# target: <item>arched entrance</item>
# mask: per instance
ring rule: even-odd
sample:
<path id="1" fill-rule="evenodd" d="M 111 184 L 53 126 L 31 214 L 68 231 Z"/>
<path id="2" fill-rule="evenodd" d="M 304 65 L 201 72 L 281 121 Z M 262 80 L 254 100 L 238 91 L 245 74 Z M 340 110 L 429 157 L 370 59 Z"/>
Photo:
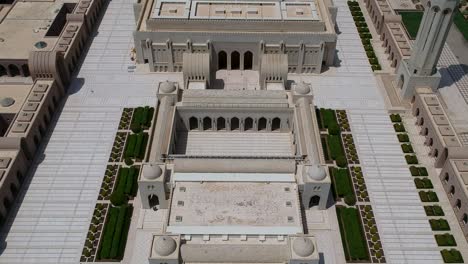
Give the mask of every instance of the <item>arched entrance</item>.
<path id="1" fill-rule="evenodd" d="M 189 129 L 192 130 L 197 130 L 198 128 L 198 119 L 195 117 L 191 117 L 189 120 Z"/>
<path id="2" fill-rule="evenodd" d="M 281 122 L 280 118 L 277 118 L 277 117 L 273 119 L 272 122 L 272 131 L 276 131 L 280 129 L 281 127 Z"/>
<path id="3" fill-rule="evenodd" d="M 12 64 L 11 63 L 8 67 L 8 68 L 10 72 L 10 76 L 14 77 L 15 76 L 20 74 L 20 72 L 17 66 Z"/>
<path id="4" fill-rule="evenodd" d="M 316 195 L 312 197 L 311 198 L 309 204 L 309 208 L 316 206 L 318 206 L 320 201 L 320 197 Z"/>
<path id="5" fill-rule="evenodd" d="M 252 52 L 248 51 L 244 53 L 244 70 L 251 70 L 253 67 L 253 56 Z"/>
<path id="6" fill-rule="evenodd" d="M 240 69 L 240 53 L 236 51 L 235 51 L 231 53 L 231 68 L 232 70 L 236 70 Z"/>
<path id="7" fill-rule="evenodd" d="M 0 65 L 0 76 L 3 76 L 7 74 L 7 72 L 4 66 L 2 65 Z"/>
<path id="8" fill-rule="evenodd" d="M 203 120 L 203 130 L 211 130 L 212 128 L 212 122 L 211 118 L 207 117 L 206 116 Z"/>
<path id="9" fill-rule="evenodd" d="M 245 119 L 244 128 L 245 131 L 252 130 L 253 128 L 253 119 L 249 117 Z"/>
<path id="10" fill-rule="evenodd" d="M 27 64 L 25 64 L 21 66 L 23 71 L 23 76 L 27 77 L 30 76 L 29 68 Z"/>
<path id="11" fill-rule="evenodd" d="M 159 200 L 157 195 L 151 194 L 153 195 L 149 195 L 148 198 L 149 207 L 154 209 L 155 210 L 159 209 Z"/>
<path id="12" fill-rule="evenodd" d="M 259 131 L 266 130 L 267 126 L 267 122 L 266 118 L 263 117 L 259 119 L 258 128 Z"/>
<path id="13" fill-rule="evenodd" d="M 226 126 L 226 122 L 224 118 L 223 117 L 219 117 L 216 122 L 216 123 L 217 130 L 225 130 Z"/>
<path id="14" fill-rule="evenodd" d="M 236 117 L 235 117 L 231 119 L 231 130 L 236 131 L 234 130 L 239 130 L 239 119 Z"/>
<path id="15" fill-rule="evenodd" d="M 225 51 L 220 51 L 218 54 L 218 69 L 227 69 L 227 55 Z"/>

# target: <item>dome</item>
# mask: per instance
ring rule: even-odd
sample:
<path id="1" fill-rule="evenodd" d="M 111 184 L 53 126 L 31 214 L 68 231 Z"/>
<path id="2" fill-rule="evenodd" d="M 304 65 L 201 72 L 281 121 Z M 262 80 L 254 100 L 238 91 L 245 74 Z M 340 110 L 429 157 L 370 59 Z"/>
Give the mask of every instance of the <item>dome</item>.
<path id="1" fill-rule="evenodd" d="M 302 237 L 294 239 L 293 244 L 293 251 L 299 256 L 303 257 L 307 257 L 311 255 L 314 251 L 314 247 L 313 243 L 309 238 L 305 237 Z"/>
<path id="2" fill-rule="evenodd" d="M 162 91 L 164 93 L 170 93 L 174 92 L 176 88 L 174 83 L 172 82 L 167 81 L 160 84 L 160 91 Z"/>
<path id="3" fill-rule="evenodd" d="M 47 43 L 43 41 L 38 41 L 40 42 L 37 42 L 33 45 L 38 49 L 42 49 L 46 47 L 47 47 Z"/>
<path id="4" fill-rule="evenodd" d="M 175 240 L 171 237 L 167 236 L 162 236 L 158 238 L 157 239 L 154 243 L 153 249 L 158 255 L 163 256 L 167 256 L 171 254 L 176 250 L 177 244 Z"/>
<path id="5" fill-rule="evenodd" d="M 310 87 L 310 85 L 304 82 L 301 82 L 296 84 L 295 89 L 296 93 L 301 94 L 309 94 L 311 90 Z"/>
<path id="6" fill-rule="evenodd" d="M 3 107 L 8 107 L 14 104 L 15 102 L 15 100 L 13 98 L 9 97 L 4 97 L 6 98 L 1 98 L 0 101 L 0 105 Z"/>
<path id="7" fill-rule="evenodd" d="M 146 179 L 155 179 L 159 178 L 162 174 L 162 170 L 159 165 L 153 164 L 148 164 L 150 165 L 145 165 L 145 167 L 143 169 L 143 174 Z"/>
<path id="8" fill-rule="evenodd" d="M 311 166 L 305 166 L 304 169 L 305 175 L 303 176 L 307 175 L 310 179 L 317 181 L 320 181 L 326 178 L 327 176 L 327 174 L 325 170 L 322 166 L 318 165 L 313 165 Z"/>

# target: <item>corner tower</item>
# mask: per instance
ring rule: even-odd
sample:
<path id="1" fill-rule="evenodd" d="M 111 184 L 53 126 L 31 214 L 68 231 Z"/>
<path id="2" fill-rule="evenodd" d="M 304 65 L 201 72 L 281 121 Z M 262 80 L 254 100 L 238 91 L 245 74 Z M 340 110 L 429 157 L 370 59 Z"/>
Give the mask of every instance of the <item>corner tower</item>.
<path id="1" fill-rule="evenodd" d="M 426 86 L 431 87 L 433 91 L 437 90 L 440 80 L 440 75 L 437 71 L 436 67 L 446 40 L 453 18 L 454 11 L 459 1 L 457 0 L 432 0 L 427 3 L 425 10 L 410 59 L 402 62 L 397 72 L 397 87 L 401 89 L 400 93 L 403 99 L 410 98 L 414 93 L 416 87 Z"/>

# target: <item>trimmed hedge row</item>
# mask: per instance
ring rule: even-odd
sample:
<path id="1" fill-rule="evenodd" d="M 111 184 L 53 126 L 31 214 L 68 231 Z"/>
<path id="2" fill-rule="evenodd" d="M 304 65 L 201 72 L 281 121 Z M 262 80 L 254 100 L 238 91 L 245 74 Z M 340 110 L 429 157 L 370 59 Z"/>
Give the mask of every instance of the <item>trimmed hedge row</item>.
<path id="1" fill-rule="evenodd" d="M 328 109 L 320 108 L 320 113 L 321 119 L 323 123 L 323 128 L 327 128 L 327 129 L 331 126 L 335 126 L 339 127 L 338 124 L 335 113 L 335 111 L 331 109 Z"/>
<path id="2" fill-rule="evenodd" d="M 98 259 L 103 260 L 121 260 L 123 256 L 128 232 L 129 225 L 128 224 L 130 221 L 133 209 L 131 205 L 126 205 L 119 207 L 110 207 L 106 222 L 104 228 L 98 255 Z"/>
<path id="3" fill-rule="evenodd" d="M 137 192 L 138 186 L 137 180 L 138 182 L 139 169 L 133 166 L 128 168 L 120 168 L 116 182 L 116 186 L 114 190 L 111 195 L 110 199 L 112 204 L 116 206 L 119 206 L 123 204 L 127 201 L 128 197 L 135 197 Z"/>
<path id="4" fill-rule="evenodd" d="M 407 134 L 399 134 L 397 135 L 399 142 L 409 142 L 409 138 Z"/>
<path id="5" fill-rule="evenodd" d="M 129 135 L 127 141 L 124 153 L 124 157 L 127 158 L 131 158 L 144 159 L 145 154 L 146 150 L 146 146 L 148 142 L 149 138 L 148 133 L 139 133 L 137 134 L 133 134 Z"/>
<path id="6" fill-rule="evenodd" d="M 439 201 L 438 197 L 436 193 L 432 191 L 426 191 L 428 192 L 423 191 L 420 191 L 419 194 L 420 198 L 422 202 L 439 202 Z"/>
<path id="7" fill-rule="evenodd" d="M 445 263 L 464 263 L 463 257 L 459 251 L 455 249 L 452 249 L 450 250 L 445 249 L 441 251 L 441 254 Z"/>
<path id="8" fill-rule="evenodd" d="M 395 123 L 401 122 L 402 120 L 400 115 L 398 114 L 391 114 L 390 117 L 391 121 Z"/>
<path id="9" fill-rule="evenodd" d="M 343 247 L 348 260 L 369 260 L 369 256 L 368 254 L 366 240 L 363 232 L 363 228 L 361 224 L 358 210 L 354 208 L 349 208 L 338 206 L 336 209 L 342 235 Z"/>
<path id="10" fill-rule="evenodd" d="M 409 170 L 410 170 L 412 176 L 428 176 L 428 172 L 426 168 L 424 167 L 422 167 L 410 166 Z"/>
<path id="11" fill-rule="evenodd" d="M 394 125 L 393 123 L 394 130 L 397 132 L 406 132 L 404 125 L 401 123 L 395 123 Z"/>
<path id="12" fill-rule="evenodd" d="M 146 106 L 144 107 L 137 107 L 134 112 L 130 127 L 131 127 L 131 129 L 134 133 L 138 133 L 145 129 L 148 129 L 151 125 L 152 120 L 154 113 L 154 108 L 152 107 Z"/>
<path id="13" fill-rule="evenodd" d="M 402 144 L 401 147 L 403 152 L 406 153 L 414 153 L 414 151 L 411 144 Z"/>
<path id="14" fill-rule="evenodd" d="M 350 177 L 348 169 L 342 169 L 332 168 L 332 174 L 334 179 L 336 191 L 337 196 L 342 198 L 348 195 L 354 195 L 352 182 Z"/>
<path id="15" fill-rule="evenodd" d="M 431 219 L 429 220 L 432 230 L 435 231 L 449 231 L 450 229 L 450 227 L 448 223 L 445 219 Z"/>
<path id="16" fill-rule="evenodd" d="M 416 156 L 414 155 L 406 155 L 405 157 L 407 164 L 418 164 L 418 160 Z"/>
<path id="17" fill-rule="evenodd" d="M 435 235 L 436 243 L 437 241 L 438 246 L 457 246 L 457 244 L 455 238 L 450 234 L 447 233 L 443 234 L 439 234 Z"/>
<path id="18" fill-rule="evenodd" d="M 425 178 L 423 179 L 418 178 L 414 179 L 414 181 L 415 184 L 417 189 L 432 189 L 433 187 L 433 185 L 430 179 Z"/>
<path id="19" fill-rule="evenodd" d="M 345 154 L 342 145 L 341 140 L 341 136 L 339 135 L 328 135 L 328 143 L 330 150 L 331 158 L 335 160 L 340 156 L 344 156 Z"/>
<path id="20" fill-rule="evenodd" d="M 440 206 L 436 205 L 432 206 L 424 206 L 424 210 L 425 210 L 427 216 L 443 216 L 445 215 L 442 208 Z"/>

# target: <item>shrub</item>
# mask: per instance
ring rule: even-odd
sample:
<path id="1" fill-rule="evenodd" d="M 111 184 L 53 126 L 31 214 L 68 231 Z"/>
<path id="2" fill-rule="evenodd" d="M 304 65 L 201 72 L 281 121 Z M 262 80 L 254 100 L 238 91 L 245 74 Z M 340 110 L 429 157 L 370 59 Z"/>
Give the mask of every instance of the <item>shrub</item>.
<path id="1" fill-rule="evenodd" d="M 444 213 L 441 207 L 437 205 L 433 205 L 435 206 L 424 206 L 424 209 L 427 216 L 444 216 Z"/>
<path id="2" fill-rule="evenodd" d="M 347 161 L 345 156 L 343 155 L 341 155 L 336 158 L 336 162 L 337 166 L 340 166 L 338 167 L 343 168 L 347 166 Z"/>
<path id="3" fill-rule="evenodd" d="M 373 71 L 381 70 L 381 66 L 379 64 L 375 64 L 371 66 L 371 67 Z"/>
<path id="4" fill-rule="evenodd" d="M 443 234 L 439 234 L 435 235 L 436 243 L 437 241 L 438 246 L 457 246 L 457 244 L 455 238 L 450 234 L 447 233 Z"/>
<path id="5" fill-rule="evenodd" d="M 415 184 L 417 189 L 432 189 L 433 187 L 431 180 L 426 178 L 424 179 L 417 178 L 415 179 L 414 180 Z"/>
<path id="6" fill-rule="evenodd" d="M 406 155 L 405 157 L 407 164 L 418 164 L 418 160 L 416 156 L 414 155 Z"/>
<path id="7" fill-rule="evenodd" d="M 354 194 L 349 194 L 344 197 L 344 202 L 349 206 L 354 206 L 356 203 L 356 196 L 355 198 Z"/>
<path id="8" fill-rule="evenodd" d="M 328 137 L 327 137 L 330 150 L 331 158 L 335 160 L 339 157 L 337 156 L 344 156 L 344 151 L 342 147 L 341 140 L 341 136 L 337 135 L 328 135 Z"/>
<path id="9" fill-rule="evenodd" d="M 352 16 L 358 17 L 362 17 L 363 15 L 362 11 L 358 10 L 360 11 L 351 11 Z"/>
<path id="10" fill-rule="evenodd" d="M 133 165 L 134 161 L 133 162 L 132 158 L 128 157 L 126 157 L 124 161 L 127 166 L 129 166 Z"/>
<path id="11" fill-rule="evenodd" d="M 445 249 L 441 251 L 441 254 L 445 263 L 462 263 L 464 262 L 463 258 L 461 254 L 458 250 L 454 249 L 449 250 Z"/>
<path id="12" fill-rule="evenodd" d="M 361 41 L 364 46 L 367 45 L 371 45 L 370 39 L 361 39 Z"/>
<path id="13" fill-rule="evenodd" d="M 369 33 L 369 29 L 366 27 L 358 27 L 357 29 L 359 33 Z"/>
<path id="14" fill-rule="evenodd" d="M 359 3 L 356 1 L 349 1 L 347 2 L 349 6 L 359 6 Z"/>
<path id="15" fill-rule="evenodd" d="M 428 172 L 426 168 L 424 167 L 420 167 L 418 168 L 420 176 L 428 176 Z"/>
<path id="16" fill-rule="evenodd" d="M 419 194 L 420 198 L 422 202 L 438 202 L 439 200 L 436 193 L 432 191 L 426 191 L 428 192 L 422 191 L 420 191 Z"/>
<path id="17" fill-rule="evenodd" d="M 365 52 L 366 51 L 373 51 L 373 49 L 372 45 L 364 45 Z"/>
<path id="18" fill-rule="evenodd" d="M 325 109 L 321 108 L 320 111 L 322 119 L 324 126 L 324 128 L 329 128 L 330 125 L 335 124 L 338 126 L 338 124 L 336 118 L 335 111 L 331 109 Z"/>
<path id="19" fill-rule="evenodd" d="M 364 22 L 365 21 L 364 17 L 360 16 L 353 16 L 353 20 L 356 22 L 357 21 Z"/>
<path id="20" fill-rule="evenodd" d="M 449 231 L 450 229 L 450 227 L 448 223 L 445 219 L 431 219 L 429 220 L 432 230 L 435 231 Z"/>
<path id="21" fill-rule="evenodd" d="M 110 198 L 110 202 L 115 206 L 120 206 L 126 203 L 127 202 L 127 198 L 123 192 L 115 191 L 111 194 Z"/>
<path id="22" fill-rule="evenodd" d="M 402 144 L 401 147 L 403 152 L 406 153 L 412 153 L 414 152 L 411 144 Z"/>
<path id="23" fill-rule="evenodd" d="M 419 169 L 415 166 L 410 166 L 409 169 L 412 176 L 420 176 L 420 174 Z"/>
<path id="24" fill-rule="evenodd" d="M 330 135 L 339 135 L 340 133 L 340 127 L 336 124 L 332 123 L 334 124 L 330 124 L 328 128 L 328 131 Z"/>
<path id="25" fill-rule="evenodd" d="M 391 114 L 390 117 L 391 121 L 395 123 L 398 123 L 402 121 L 401 116 L 398 114 Z"/>
<path id="26" fill-rule="evenodd" d="M 392 126 L 394 126 L 394 130 L 397 132 L 406 132 L 404 125 L 401 123 L 396 123 Z"/>
<path id="27" fill-rule="evenodd" d="M 130 221 L 132 212 L 132 207 L 127 205 L 119 207 L 112 207 L 109 209 L 108 220 L 105 225 L 103 234 L 101 239 L 101 243 L 98 256 L 98 259 L 106 259 L 119 260 L 122 258 L 125 246 L 126 240 L 128 232 L 128 222 Z"/>
<path id="28" fill-rule="evenodd" d="M 130 127 L 131 131 L 134 133 L 140 133 L 142 130 L 142 128 L 140 124 L 136 123 L 135 124 L 131 124 Z"/>
<path id="29" fill-rule="evenodd" d="M 358 210 L 354 208 L 337 207 L 337 214 L 340 227 L 340 231 L 342 232 L 342 236 L 343 246 L 345 250 L 345 255 L 346 255 L 353 260 L 367 260 L 369 259 L 366 242 L 361 224 Z"/>
<path id="30" fill-rule="evenodd" d="M 370 58 L 368 59 L 369 63 L 373 65 L 378 64 L 378 59 L 376 58 Z"/>
<path id="31" fill-rule="evenodd" d="M 366 54 L 368 58 L 376 58 L 376 56 L 374 52 L 375 51 L 370 50 L 372 51 L 366 51 Z"/>
<path id="32" fill-rule="evenodd" d="M 344 197 L 348 195 L 353 194 L 353 187 L 351 179 L 349 173 L 348 169 L 342 169 L 332 168 L 332 174 L 334 181 L 335 185 L 336 193 L 338 197 Z"/>
<path id="33" fill-rule="evenodd" d="M 372 39 L 372 35 L 369 33 L 359 33 L 360 38 L 363 39 Z M 377 62 L 373 63 L 372 61 L 369 63 L 373 64 L 377 64 L 378 62 L 379 61 L 375 60 Z"/>
<path id="34" fill-rule="evenodd" d="M 397 135 L 399 142 L 409 142 L 409 138 L 407 134 L 399 134 Z"/>
<path id="35" fill-rule="evenodd" d="M 135 144 L 136 144 L 137 136 L 136 134 L 133 134 L 128 136 L 124 153 L 124 157 L 126 158 L 128 157 L 132 157 L 134 152 Z"/>

